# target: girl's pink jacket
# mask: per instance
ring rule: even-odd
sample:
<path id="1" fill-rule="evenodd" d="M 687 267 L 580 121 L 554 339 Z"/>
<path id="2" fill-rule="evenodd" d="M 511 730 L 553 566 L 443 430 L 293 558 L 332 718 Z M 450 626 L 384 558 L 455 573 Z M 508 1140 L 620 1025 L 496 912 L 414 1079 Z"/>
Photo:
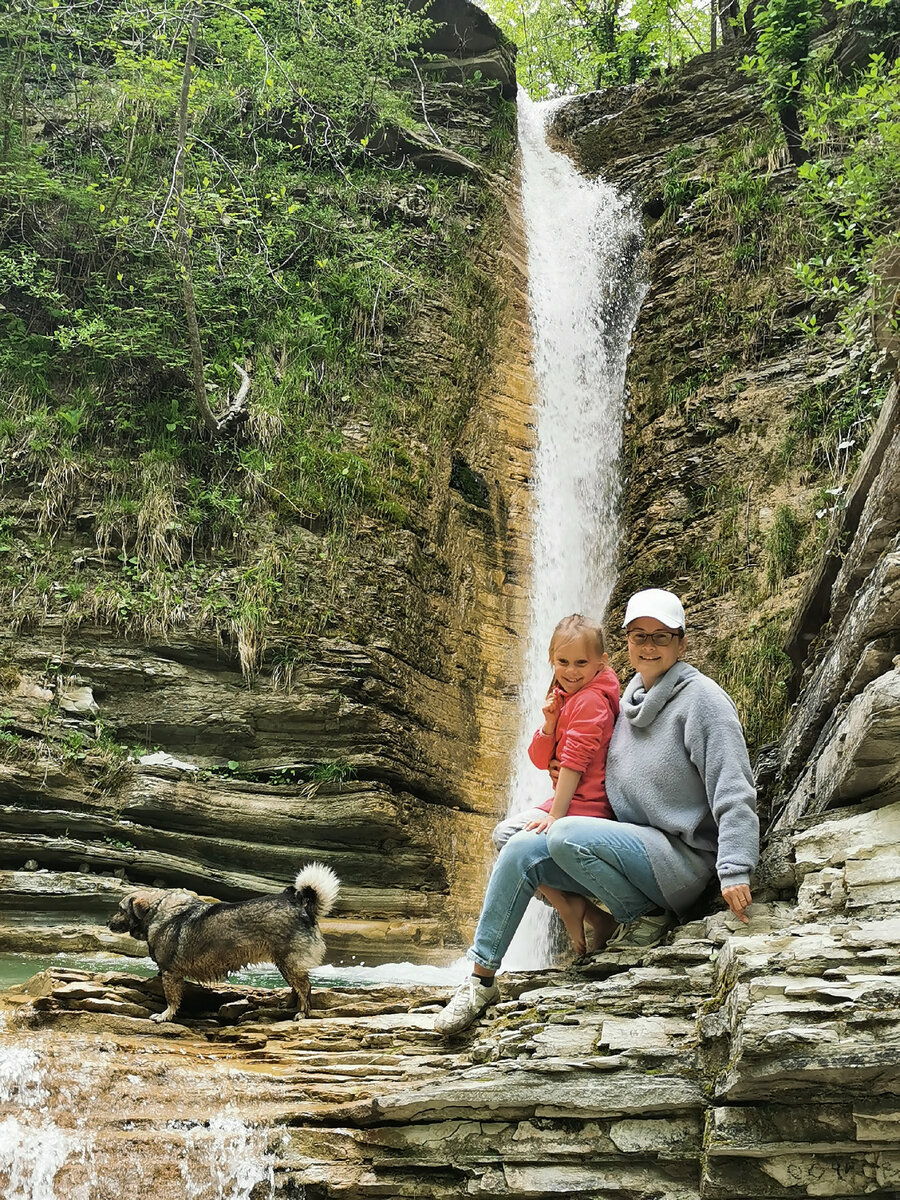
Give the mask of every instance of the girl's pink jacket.
<path id="1" fill-rule="evenodd" d="M 607 666 L 597 674 L 592 681 L 572 695 L 566 695 L 560 688 L 555 689 L 563 700 L 554 735 L 545 736 L 541 726 L 534 735 L 528 751 L 531 760 L 539 769 L 548 769 L 552 759 L 556 758 L 561 764 L 581 773 L 581 778 L 569 806 L 567 815 L 615 818 L 606 794 L 605 777 L 607 754 L 615 720 L 619 710 L 619 681 L 614 671 Z M 553 796 L 538 808 L 550 812 Z"/>

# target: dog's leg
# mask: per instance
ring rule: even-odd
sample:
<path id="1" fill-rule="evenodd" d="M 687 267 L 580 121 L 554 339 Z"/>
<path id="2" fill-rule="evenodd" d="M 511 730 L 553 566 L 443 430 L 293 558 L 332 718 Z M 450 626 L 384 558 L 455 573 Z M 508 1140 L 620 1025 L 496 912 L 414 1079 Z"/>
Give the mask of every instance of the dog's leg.
<path id="1" fill-rule="evenodd" d="M 160 975 L 167 1006 L 163 1012 L 151 1015 L 150 1019 L 158 1023 L 172 1021 L 179 1008 L 182 1000 L 184 981 L 182 977 L 169 972 L 161 971 Z"/>
<path id="2" fill-rule="evenodd" d="M 295 964 L 290 960 L 275 961 L 276 966 L 292 989 L 292 1004 L 297 1008 L 296 1019 L 309 1017 L 311 985 L 306 969 Z"/>

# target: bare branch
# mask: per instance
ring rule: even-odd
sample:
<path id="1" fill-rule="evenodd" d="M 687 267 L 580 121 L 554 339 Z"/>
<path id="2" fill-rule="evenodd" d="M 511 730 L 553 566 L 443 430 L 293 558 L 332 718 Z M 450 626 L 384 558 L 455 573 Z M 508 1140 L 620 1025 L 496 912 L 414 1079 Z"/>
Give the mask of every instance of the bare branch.
<path id="1" fill-rule="evenodd" d="M 241 383 L 238 391 L 231 404 L 231 408 L 241 408 L 249 392 L 250 386 L 250 377 L 246 370 L 237 363 L 233 362 L 233 366 L 241 378 Z"/>
<path id="2" fill-rule="evenodd" d="M 443 142 L 429 121 L 427 113 L 424 82 L 414 59 L 410 58 L 410 62 L 418 79 L 420 87 L 421 106 L 423 115 L 423 119 L 425 123 L 438 145 L 443 146 Z"/>

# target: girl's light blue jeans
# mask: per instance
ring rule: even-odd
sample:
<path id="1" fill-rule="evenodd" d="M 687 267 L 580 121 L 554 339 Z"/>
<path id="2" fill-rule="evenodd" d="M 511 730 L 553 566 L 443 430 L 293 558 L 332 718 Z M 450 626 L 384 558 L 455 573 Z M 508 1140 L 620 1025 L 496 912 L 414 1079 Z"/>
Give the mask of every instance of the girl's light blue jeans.
<path id="1" fill-rule="evenodd" d="M 514 835 L 501 850 L 490 879 L 472 946 L 466 957 L 488 969 L 498 969 L 536 889 L 543 885 L 598 900 L 607 906 L 616 921 L 627 924 L 654 907 L 666 907 L 644 846 L 629 826 L 601 818 L 569 817 L 557 820 L 546 834 L 523 831 Z"/>

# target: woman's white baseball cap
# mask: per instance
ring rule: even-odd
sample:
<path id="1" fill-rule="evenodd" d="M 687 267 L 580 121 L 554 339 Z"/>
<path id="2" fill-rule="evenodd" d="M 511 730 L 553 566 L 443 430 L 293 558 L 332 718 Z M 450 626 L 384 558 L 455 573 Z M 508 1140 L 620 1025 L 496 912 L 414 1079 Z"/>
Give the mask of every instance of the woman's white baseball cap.
<path id="1" fill-rule="evenodd" d="M 674 593 L 661 589 L 645 589 L 633 595 L 627 603 L 622 627 L 626 628 L 631 622 L 640 618 L 655 618 L 670 630 L 685 629 L 685 612 L 680 600 Z"/>

